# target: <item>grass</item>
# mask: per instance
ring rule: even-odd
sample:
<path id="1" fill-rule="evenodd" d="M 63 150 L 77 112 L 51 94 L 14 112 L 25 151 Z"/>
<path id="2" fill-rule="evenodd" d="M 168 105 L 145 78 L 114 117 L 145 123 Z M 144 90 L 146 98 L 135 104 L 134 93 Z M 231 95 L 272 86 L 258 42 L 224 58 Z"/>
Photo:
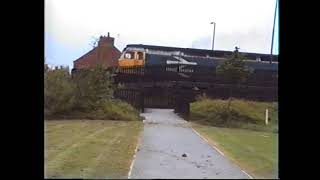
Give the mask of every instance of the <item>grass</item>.
<path id="1" fill-rule="evenodd" d="M 217 146 L 224 154 L 255 178 L 278 178 L 278 134 L 270 132 L 263 132 L 255 131 L 244 129 L 220 128 L 216 127 L 203 125 L 196 123 L 192 123 L 193 127 L 202 135 L 208 139 L 210 143 Z"/>
<path id="2" fill-rule="evenodd" d="M 228 157 L 255 178 L 277 178 L 278 172 L 278 115 L 277 104 L 273 102 L 262 102 L 248 101 L 237 99 L 233 100 L 231 104 L 231 110 L 227 110 L 227 100 L 209 99 L 205 97 L 200 97 L 197 101 L 191 104 L 190 119 L 194 128 L 201 134 L 208 139 L 210 143 L 217 146 Z M 265 126 L 265 108 L 269 109 L 269 124 Z"/>
<path id="3" fill-rule="evenodd" d="M 133 157 L 135 148 L 138 140 L 139 133 L 142 129 L 143 125 L 141 121 L 120 121 L 98 120 L 47 120 L 45 123 L 45 174 L 46 178 L 127 178 L 128 171 Z"/>

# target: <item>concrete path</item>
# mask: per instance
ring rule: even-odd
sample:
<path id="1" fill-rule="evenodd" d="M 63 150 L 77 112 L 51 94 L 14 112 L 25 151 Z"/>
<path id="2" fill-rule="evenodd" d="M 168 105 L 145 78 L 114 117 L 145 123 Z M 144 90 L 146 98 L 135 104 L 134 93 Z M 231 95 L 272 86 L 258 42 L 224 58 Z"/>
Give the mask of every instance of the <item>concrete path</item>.
<path id="1" fill-rule="evenodd" d="M 162 179 L 160 178 L 172 179 L 205 178 L 212 179 L 217 178 L 248 179 L 249 177 L 238 167 L 216 151 L 201 138 L 190 128 L 189 123 L 178 116 L 170 109 L 146 109 L 145 113 L 141 114 L 147 119 L 144 122 L 144 129 L 133 164 L 132 170 L 129 173 L 129 178 Z M 185 152 L 188 157 L 181 157 Z"/>

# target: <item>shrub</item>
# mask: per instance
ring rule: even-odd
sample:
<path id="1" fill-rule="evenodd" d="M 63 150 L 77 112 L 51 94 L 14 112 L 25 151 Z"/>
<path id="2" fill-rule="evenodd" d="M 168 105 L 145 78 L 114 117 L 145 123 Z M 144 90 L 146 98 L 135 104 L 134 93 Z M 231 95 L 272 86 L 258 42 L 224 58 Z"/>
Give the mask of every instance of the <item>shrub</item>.
<path id="1" fill-rule="evenodd" d="M 108 115 L 110 119 L 119 120 L 126 120 L 130 121 L 135 120 L 141 120 L 141 118 L 138 111 L 129 104 L 125 102 L 119 100 L 116 100 L 112 101 L 106 101 L 104 105 L 104 113 Z"/>
<path id="2" fill-rule="evenodd" d="M 76 88 L 76 92 L 75 93 L 77 98 L 76 105 L 78 109 L 83 110 L 95 110 L 102 106 L 105 100 L 111 99 L 113 96 L 113 86 L 111 76 L 111 72 L 105 69 L 101 65 L 94 68 L 87 70 L 81 70 L 74 74 L 73 80 L 75 84 Z"/>
<path id="3" fill-rule="evenodd" d="M 190 119 L 204 124 L 209 125 L 224 127 L 232 127 L 253 129 L 255 130 L 268 129 L 273 131 L 277 131 L 278 113 L 274 103 L 258 102 L 241 100 L 237 99 L 233 101 L 232 106 L 228 109 L 226 100 L 210 99 L 203 97 L 199 97 L 197 101 L 191 104 L 191 110 Z M 270 122 L 272 125 L 266 128 L 265 124 L 265 109 L 268 108 L 269 112 Z"/>
<path id="4" fill-rule="evenodd" d="M 71 76 L 69 72 L 68 68 L 60 67 L 62 68 L 57 68 L 54 70 L 46 70 L 45 74 L 44 75 L 44 103 L 45 115 L 50 115 L 62 113 L 69 111 L 74 107 L 75 99 L 74 93 L 75 87 L 73 83 L 71 81 Z"/>
<path id="5" fill-rule="evenodd" d="M 90 119 L 113 120 L 125 120 L 129 121 L 136 120 L 141 120 L 141 118 L 138 111 L 129 104 L 113 98 L 113 85 L 110 71 L 106 70 L 100 66 L 92 69 L 79 71 L 71 77 L 71 75 L 68 68 L 60 67 L 56 67 L 55 69 L 51 69 L 47 66 L 45 66 L 45 85 L 44 89 L 45 93 L 45 106 L 44 110 L 46 119 Z"/>
<path id="6" fill-rule="evenodd" d="M 138 111 L 135 109 L 129 104 L 125 102 L 118 100 L 107 100 L 103 102 L 105 103 L 101 103 L 101 107 L 98 107 L 94 110 L 80 111 L 78 110 L 73 112 L 70 116 L 71 119 L 78 118 L 82 118 L 95 120 L 99 119 L 100 120 L 120 120 L 129 121 L 142 120 L 140 116 Z"/>

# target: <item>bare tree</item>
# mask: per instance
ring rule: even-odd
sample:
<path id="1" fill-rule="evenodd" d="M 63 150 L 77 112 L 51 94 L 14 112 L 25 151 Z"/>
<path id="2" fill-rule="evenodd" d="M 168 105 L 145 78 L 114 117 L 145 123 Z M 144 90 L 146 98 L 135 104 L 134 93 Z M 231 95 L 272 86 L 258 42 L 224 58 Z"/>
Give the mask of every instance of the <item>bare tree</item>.
<path id="1" fill-rule="evenodd" d="M 91 38 L 92 40 L 90 44 L 91 47 L 92 45 L 92 48 L 98 47 L 97 46 L 99 40 L 100 39 L 93 36 Z"/>

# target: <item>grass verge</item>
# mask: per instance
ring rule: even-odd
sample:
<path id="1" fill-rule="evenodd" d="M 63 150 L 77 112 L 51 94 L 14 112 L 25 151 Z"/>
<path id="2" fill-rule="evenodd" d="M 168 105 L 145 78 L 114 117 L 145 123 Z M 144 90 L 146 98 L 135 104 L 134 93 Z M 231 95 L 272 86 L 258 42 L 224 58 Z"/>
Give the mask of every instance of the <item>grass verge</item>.
<path id="1" fill-rule="evenodd" d="M 222 128 L 204 125 L 196 123 L 192 123 L 193 128 L 199 132 L 203 136 L 207 138 L 210 143 L 218 147 L 223 153 L 237 164 L 244 170 L 255 178 L 277 178 L 278 174 L 278 133 L 255 131 L 244 129 Z"/>
<path id="2" fill-rule="evenodd" d="M 138 141 L 139 134 L 143 127 L 142 121 L 120 121 L 98 120 L 51 120 L 49 121 L 45 121 L 45 174 L 46 178 L 122 178 L 126 179 L 134 153 L 135 148 Z"/>
<path id="3" fill-rule="evenodd" d="M 243 169 L 256 178 L 277 178 L 278 174 L 278 112 L 277 103 L 273 102 L 259 102 L 236 99 L 232 101 L 230 108 L 229 110 L 227 107 L 228 100 L 210 99 L 201 96 L 197 101 L 191 104 L 190 119 L 193 128 L 199 132 L 203 136 L 207 138 L 210 143 L 218 147 L 225 155 L 231 159 Z M 269 124 L 265 126 L 265 110 L 269 108 Z"/>

